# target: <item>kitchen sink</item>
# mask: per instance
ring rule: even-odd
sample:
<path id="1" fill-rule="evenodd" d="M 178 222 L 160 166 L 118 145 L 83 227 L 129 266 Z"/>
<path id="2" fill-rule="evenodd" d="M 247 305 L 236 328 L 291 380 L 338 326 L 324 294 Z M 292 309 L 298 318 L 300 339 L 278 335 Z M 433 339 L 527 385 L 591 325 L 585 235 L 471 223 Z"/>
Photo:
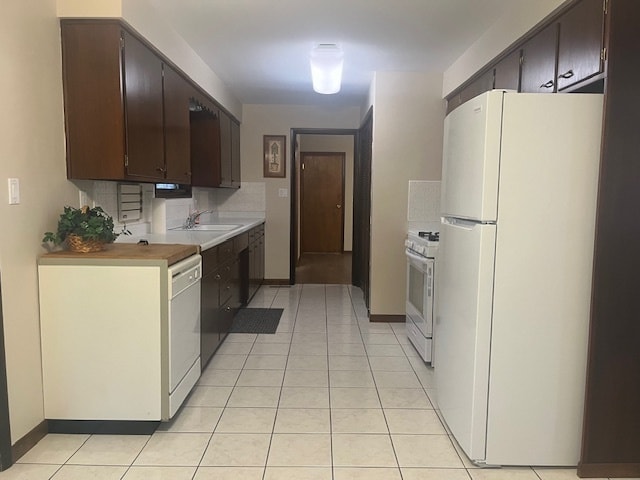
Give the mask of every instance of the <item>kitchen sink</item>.
<path id="1" fill-rule="evenodd" d="M 182 230 L 199 231 L 228 231 L 233 230 L 242 226 L 238 224 L 199 224 L 189 229 L 181 228 Z"/>

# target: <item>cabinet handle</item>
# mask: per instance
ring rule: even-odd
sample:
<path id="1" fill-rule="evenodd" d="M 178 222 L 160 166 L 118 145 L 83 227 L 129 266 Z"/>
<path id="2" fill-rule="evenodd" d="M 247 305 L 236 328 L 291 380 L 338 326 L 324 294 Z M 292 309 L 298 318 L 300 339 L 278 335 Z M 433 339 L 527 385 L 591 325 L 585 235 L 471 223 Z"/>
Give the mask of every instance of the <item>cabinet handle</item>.
<path id="1" fill-rule="evenodd" d="M 226 306 L 225 309 L 226 312 L 230 312 L 231 311 L 231 307 L 230 306 Z"/>
<path id="2" fill-rule="evenodd" d="M 541 87 L 538 88 L 552 88 L 554 85 L 554 81 L 552 80 L 549 81 L 539 86 Z"/>
<path id="3" fill-rule="evenodd" d="M 231 288 L 230 284 L 229 286 L 228 284 L 225 289 L 228 290 L 232 289 Z"/>
<path id="4" fill-rule="evenodd" d="M 216 274 L 215 277 L 216 280 L 220 280 L 221 279 L 221 275 L 220 274 Z"/>
<path id="5" fill-rule="evenodd" d="M 573 70 L 569 70 L 563 74 L 559 75 L 559 78 L 567 79 L 573 77 L 574 75 L 574 74 Z"/>
<path id="6" fill-rule="evenodd" d="M 166 169 L 162 167 L 156 167 L 156 171 L 161 173 L 165 173 Z"/>

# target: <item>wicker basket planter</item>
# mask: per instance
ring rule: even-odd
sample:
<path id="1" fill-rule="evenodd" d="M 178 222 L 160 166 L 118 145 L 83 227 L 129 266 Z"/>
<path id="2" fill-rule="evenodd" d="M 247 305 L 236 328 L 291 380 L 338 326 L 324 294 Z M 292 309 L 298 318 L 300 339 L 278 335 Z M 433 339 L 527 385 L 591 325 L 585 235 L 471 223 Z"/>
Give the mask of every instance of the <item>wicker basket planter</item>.
<path id="1" fill-rule="evenodd" d="M 96 252 L 104 250 L 105 246 L 105 242 L 96 240 L 83 240 L 80 236 L 73 234 L 69 234 L 66 238 L 67 244 L 70 251 L 82 253 Z"/>

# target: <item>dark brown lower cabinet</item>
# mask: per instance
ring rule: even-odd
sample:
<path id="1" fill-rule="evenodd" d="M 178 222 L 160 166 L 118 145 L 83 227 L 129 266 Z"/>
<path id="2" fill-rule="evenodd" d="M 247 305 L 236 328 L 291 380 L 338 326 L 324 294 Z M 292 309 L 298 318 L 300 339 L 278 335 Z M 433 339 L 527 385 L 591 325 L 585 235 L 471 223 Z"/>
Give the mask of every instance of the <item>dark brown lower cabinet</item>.
<path id="1" fill-rule="evenodd" d="M 203 258 L 203 270 L 201 300 L 201 367 L 205 368 L 211 357 L 230 331 L 235 315 L 245 300 L 243 285 L 248 282 L 246 272 L 246 257 L 248 253 L 248 233 L 243 233 L 219 245 L 200 252 Z"/>
<path id="2" fill-rule="evenodd" d="M 246 296 L 244 303 L 248 303 L 253 297 L 263 282 L 264 278 L 264 252 L 265 248 L 264 243 L 264 224 L 252 229 L 249 233 L 249 241 L 247 255 L 247 283 L 245 288 Z"/>

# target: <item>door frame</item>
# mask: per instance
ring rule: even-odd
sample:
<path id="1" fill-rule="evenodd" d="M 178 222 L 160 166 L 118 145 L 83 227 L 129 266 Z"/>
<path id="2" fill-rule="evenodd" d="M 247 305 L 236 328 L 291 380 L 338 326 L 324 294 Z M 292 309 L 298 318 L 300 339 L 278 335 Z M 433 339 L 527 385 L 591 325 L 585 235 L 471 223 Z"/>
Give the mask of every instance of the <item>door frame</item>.
<path id="1" fill-rule="evenodd" d="M 340 247 L 340 253 L 344 253 L 345 227 L 345 214 L 344 207 L 346 202 L 345 195 L 345 172 L 346 156 L 344 152 L 301 152 L 300 161 L 302 162 L 305 155 L 313 156 L 316 155 L 329 155 L 339 157 L 341 158 L 341 174 L 342 178 L 341 187 L 341 200 L 342 204 L 341 209 L 341 216 Z M 300 214 L 301 228 L 303 222 L 302 210 L 304 186 L 304 182 L 301 182 L 300 187 L 300 198 L 301 216 Z M 302 246 L 302 228 L 301 231 L 300 245 Z M 301 179 L 304 175 L 304 171 L 300 171 Z"/>
<path id="2" fill-rule="evenodd" d="M 0 283 L 0 471 L 9 468 L 12 464 L 11 438 L 9 420 L 8 392 L 6 372 L 6 364 L 2 304 L 2 292 Z"/>
<path id="3" fill-rule="evenodd" d="M 354 162 L 358 162 L 358 129 L 336 129 L 314 128 L 291 128 L 290 133 L 290 144 L 289 155 L 291 168 L 289 182 L 291 195 L 290 196 L 290 261 L 289 284 L 294 286 L 295 282 L 295 271 L 298 254 L 297 241 L 297 236 L 298 222 L 296 213 L 299 197 L 296 180 L 298 174 L 295 161 L 296 141 L 298 135 L 349 135 L 353 136 L 354 146 Z M 352 284 L 353 282 L 353 271 L 352 273 Z M 354 202 L 356 201 L 354 196 Z"/>

